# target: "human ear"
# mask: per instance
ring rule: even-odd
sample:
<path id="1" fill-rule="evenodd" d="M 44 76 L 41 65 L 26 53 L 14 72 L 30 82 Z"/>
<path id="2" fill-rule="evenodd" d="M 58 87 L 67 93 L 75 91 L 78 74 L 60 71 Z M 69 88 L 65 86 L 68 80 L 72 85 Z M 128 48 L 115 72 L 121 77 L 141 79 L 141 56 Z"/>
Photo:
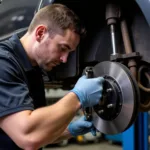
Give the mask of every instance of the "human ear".
<path id="1" fill-rule="evenodd" d="M 41 25 L 37 27 L 35 35 L 36 36 L 36 40 L 39 42 L 42 42 L 40 41 L 44 38 L 45 32 L 46 34 L 47 29 L 44 25 Z"/>

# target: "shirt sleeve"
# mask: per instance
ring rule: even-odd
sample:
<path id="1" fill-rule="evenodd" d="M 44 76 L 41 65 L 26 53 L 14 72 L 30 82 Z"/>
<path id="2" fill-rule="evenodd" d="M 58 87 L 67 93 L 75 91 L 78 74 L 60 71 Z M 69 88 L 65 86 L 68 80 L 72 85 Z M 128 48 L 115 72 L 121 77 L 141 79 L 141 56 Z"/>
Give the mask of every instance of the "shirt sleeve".
<path id="1" fill-rule="evenodd" d="M 27 83 L 25 81 L 20 69 L 13 59 L 11 59 L 8 57 L 1 55 L 0 56 L 0 117 L 14 113 L 25 110 L 33 110 L 34 108 L 33 101 L 30 95 Z"/>

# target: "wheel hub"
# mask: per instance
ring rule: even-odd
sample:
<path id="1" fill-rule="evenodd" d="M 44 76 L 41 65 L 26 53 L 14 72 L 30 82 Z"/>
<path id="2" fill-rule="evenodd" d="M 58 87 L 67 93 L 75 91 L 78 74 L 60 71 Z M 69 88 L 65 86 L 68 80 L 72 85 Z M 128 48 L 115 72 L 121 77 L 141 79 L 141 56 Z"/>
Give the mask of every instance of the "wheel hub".
<path id="1" fill-rule="evenodd" d="M 96 112 L 99 117 L 105 120 L 112 120 L 117 117 L 118 114 L 120 113 L 122 105 L 121 91 L 115 80 L 112 77 L 108 76 L 104 76 L 105 80 L 103 84 L 103 95 L 101 100 L 100 101 L 99 105 L 97 105 L 93 107 L 95 112 Z"/>

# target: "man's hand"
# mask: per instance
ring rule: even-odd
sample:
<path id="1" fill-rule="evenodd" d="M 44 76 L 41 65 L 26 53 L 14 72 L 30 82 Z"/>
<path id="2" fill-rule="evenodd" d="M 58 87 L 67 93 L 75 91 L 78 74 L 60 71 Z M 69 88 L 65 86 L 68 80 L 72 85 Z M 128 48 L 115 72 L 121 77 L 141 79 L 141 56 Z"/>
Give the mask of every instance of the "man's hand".
<path id="1" fill-rule="evenodd" d="M 85 117 L 86 116 L 82 116 L 80 119 L 69 124 L 68 129 L 70 133 L 72 136 L 76 136 L 85 134 L 89 132 L 91 132 L 94 137 L 96 135 L 96 131 L 94 130 L 92 129 L 94 129 L 93 125 L 91 121 L 87 121 Z"/>
<path id="2" fill-rule="evenodd" d="M 100 77 L 94 78 L 88 78 L 84 75 L 81 77 L 80 77 L 75 86 L 71 91 L 72 92 L 74 92 L 78 97 L 80 101 L 82 106 L 85 107 L 91 107 L 99 103 L 100 100 L 102 96 L 103 87 L 102 84 L 104 82 L 104 78 Z"/>

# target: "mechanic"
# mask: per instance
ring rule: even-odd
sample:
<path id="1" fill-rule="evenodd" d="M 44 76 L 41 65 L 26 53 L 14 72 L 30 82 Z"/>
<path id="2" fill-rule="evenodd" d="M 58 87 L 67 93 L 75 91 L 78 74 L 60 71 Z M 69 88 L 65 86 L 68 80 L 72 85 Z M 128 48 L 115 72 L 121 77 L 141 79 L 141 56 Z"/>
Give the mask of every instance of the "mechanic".
<path id="1" fill-rule="evenodd" d="M 30 150 L 36 150 L 43 147 L 45 145 L 58 142 L 65 139 L 91 132 L 93 127 L 92 122 L 86 121 L 85 117 L 81 117 L 78 121 L 71 122 L 77 111 L 83 107 L 91 107 L 99 103 L 103 89 L 102 85 L 104 80 L 102 77 L 87 79 L 84 75 L 78 80 L 73 89 L 70 90 L 66 95 L 53 105 L 46 106 L 44 88 L 44 83 L 42 74 L 42 70 L 49 71 L 54 67 L 62 63 L 66 63 L 70 52 L 75 51 L 85 33 L 85 28 L 81 26 L 81 23 L 78 17 L 72 10 L 61 4 L 51 4 L 39 10 L 35 15 L 26 33 L 20 37 L 16 34 L 11 37 L 11 38 L 0 43 L 0 65 L 1 63 L 0 72 L 0 125 L 1 129 L 0 134 L 0 150 L 17 150 L 21 149 Z"/>

